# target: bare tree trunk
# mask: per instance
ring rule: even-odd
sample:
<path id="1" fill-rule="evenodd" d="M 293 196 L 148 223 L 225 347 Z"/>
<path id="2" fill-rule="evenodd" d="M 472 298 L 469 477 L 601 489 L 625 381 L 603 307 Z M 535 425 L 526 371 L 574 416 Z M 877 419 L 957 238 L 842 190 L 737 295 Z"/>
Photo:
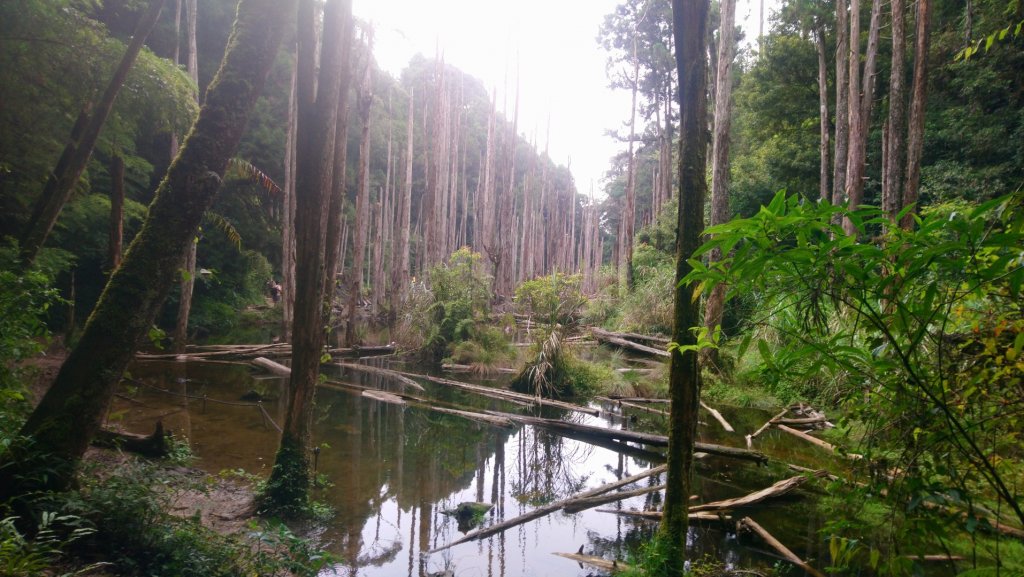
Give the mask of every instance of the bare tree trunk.
<path id="1" fill-rule="evenodd" d="M 832 204 L 837 207 L 843 203 L 845 196 L 846 176 L 850 136 L 849 93 L 849 49 L 848 0 L 837 0 L 836 15 L 837 44 L 836 53 L 836 59 L 835 152 L 834 156 Z"/>
<path id="2" fill-rule="evenodd" d="M 192 303 L 197 265 L 197 237 L 194 241 L 186 258 L 180 283 L 179 305 L 173 341 L 175 353 L 184 353 L 188 338 L 188 325 Z M 186 69 L 191 80 L 198 86 L 197 44 L 196 35 L 197 27 L 196 0 L 186 0 L 186 16 L 188 36 Z"/>
<path id="3" fill-rule="evenodd" d="M 289 103 L 285 156 L 285 178 L 282 202 L 282 252 L 281 269 L 283 290 L 282 299 L 282 341 L 291 342 L 294 314 L 295 292 L 295 263 L 296 255 L 294 223 L 296 210 L 295 187 L 297 106 L 297 64 L 293 62 Z"/>
<path id="4" fill-rule="evenodd" d="M 831 198 L 831 190 L 829 185 L 830 167 L 830 130 L 827 85 L 827 70 L 825 36 L 823 24 L 818 23 L 815 30 L 816 44 L 818 55 L 819 113 L 820 127 L 820 166 L 819 189 L 820 199 L 828 202 Z"/>
<path id="5" fill-rule="evenodd" d="M 906 32 L 904 0 L 891 0 L 892 44 L 891 68 L 889 94 L 889 110 L 885 133 L 885 143 L 884 168 L 882 178 L 882 208 L 894 223 L 896 216 L 902 208 L 902 189 L 905 169 L 906 125 L 906 91 L 905 78 Z"/>
<path id="6" fill-rule="evenodd" d="M 858 98 L 854 91 L 854 76 L 859 68 L 858 48 L 851 51 L 850 71 L 851 77 L 851 90 L 850 94 L 851 122 L 850 153 L 847 172 L 847 195 L 849 208 L 854 209 L 862 204 L 866 164 L 866 154 L 868 133 L 870 128 L 874 99 L 875 73 L 880 32 L 880 24 L 881 0 L 873 0 L 872 5 L 868 44 L 866 52 L 863 79 L 856 88 L 864 90 Z M 851 13 L 851 45 L 859 35 L 854 28 L 855 23 L 859 28 L 859 14 Z M 849 235 L 855 233 L 853 222 L 847 218 L 844 222 L 844 231 Z M 859 4 L 859 0 L 853 0 L 853 4 Z"/>
<path id="7" fill-rule="evenodd" d="M 693 345 L 696 340 L 691 328 L 700 325 L 698 306 L 692 297 L 693 286 L 679 282 L 690 272 L 689 258 L 698 247 L 703 226 L 703 210 L 706 191 L 706 94 L 707 72 L 706 52 L 708 8 L 708 0 L 673 0 L 673 18 L 680 105 L 680 174 L 676 253 L 676 287 L 674 293 L 674 340 L 681 345 Z M 671 411 L 669 430 L 667 485 L 661 531 L 666 544 L 665 574 L 675 577 L 684 575 L 688 522 L 688 505 L 692 482 L 693 457 L 700 392 L 700 372 L 696 351 L 677 348 L 671 354 L 669 383 L 670 387 Z"/>
<path id="8" fill-rule="evenodd" d="M 635 129 L 637 98 L 639 87 L 639 60 L 637 54 L 637 43 L 634 37 L 633 46 L 633 54 L 634 66 L 632 82 L 632 98 L 628 152 L 627 178 L 625 206 L 622 218 L 622 234 L 620 240 L 619 263 L 620 295 L 624 295 L 632 291 L 634 285 L 633 262 L 633 243 L 635 216 L 636 161 L 634 151 Z"/>
<path id="9" fill-rule="evenodd" d="M 148 9 L 137 22 L 132 39 L 110 80 L 101 99 L 86 122 L 75 126 L 82 126 L 80 136 L 76 138 L 74 129 L 54 172 L 50 174 L 41 196 L 35 206 L 19 243 L 22 269 L 27 269 L 32 265 L 39 251 L 45 243 L 63 207 L 67 202 L 90 158 L 102 128 L 112 109 L 117 96 L 145 41 L 157 21 L 164 0 L 152 0 Z"/>
<path id="10" fill-rule="evenodd" d="M 846 64 L 849 83 L 848 87 L 847 104 L 849 124 L 849 136 L 846 172 L 846 179 L 844 185 L 844 203 L 852 209 L 856 207 L 855 198 L 850 194 L 855 192 L 855 182 L 859 181 L 862 173 L 857 172 L 856 167 L 862 166 L 863 160 L 858 157 L 858 143 L 862 140 L 861 133 L 864 127 L 861 117 L 862 109 L 860 105 L 861 87 L 859 41 L 860 35 L 860 0 L 850 0 L 850 11 L 849 50 Z M 851 222 L 847 219 L 843 224 L 846 234 L 850 234 Z"/>
<path id="11" fill-rule="evenodd" d="M 902 207 L 916 205 L 919 195 L 921 168 L 921 160 L 923 153 L 924 119 L 927 96 L 928 66 L 928 55 L 930 43 L 931 0 L 918 0 L 915 30 L 916 37 L 915 42 L 914 68 L 908 136 L 906 182 L 903 189 Z M 913 226 L 913 214 L 907 214 L 900 223 L 903 228 L 908 229 Z"/>
<path id="12" fill-rule="evenodd" d="M 720 34 L 716 80 L 717 84 L 715 101 L 712 161 L 711 227 L 727 222 L 729 218 L 729 136 L 731 124 L 731 98 L 732 80 L 731 69 L 735 54 L 735 0 L 722 0 Z M 704 319 L 705 326 L 711 335 L 721 323 L 724 309 L 726 285 L 722 283 L 714 288 L 707 297 Z M 701 362 L 718 371 L 718 357 L 716 349 L 709 348 L 701 351 Z M 709 255 L 709 264 L 717 263 L 723 256 L 721 250 L 716 247 Z"/>
<path id="13" fill-rule="evenodd" d="M 295 515 L 307 507 L 310 479 L 309 456 L 310 429 L 315 389 L 319 379 L 320 358 L 325 338 L 323 322 L 327 212 L 333 187 L 339 94 L 348 87 L 342 85 L 342 72 L 347 54 L 343 30 L 351 18 L 351 1 L 328 2 L 323 16 L 324 30 L 318 81 L 316 63 L 318 14 L 315 0 L 300 0 L 298 14 L 298 60 L 297 97 L 299 109 L 297 132 L 296 178 L 296 293 L 291 375 L 286 401 L 286 414 L 280 443 L 265 494 L 267 507 L 283 515 Z"/>
<path id="14" fill-rule="evenodd" d="M 220 183 L 220 179 L 241 138 L 245 125 L 272 65 L 295 2 L 276 0 L 241 0 L 232 36 L 221 67 L 209 88 L 206 103 L 150 206 L 148 217 L 120 266 L 112 275 L 80 339 L 61 368 L 54 383 L 0 459 L 0 501 L 9 502 L 12 497 L 42 491 L 60 491 L 70 485 L 76 466 L 98 429 L 115 388 L 138 347 L 147 334 L 173 283 L 186 251 Z"/>
<path id="15" fill-rule="evenodd" d="M 111 271 L 116 270 L 121 263 L 123 235 L 123 209 L 125 197 L 124 181 L 125 175 L 125 164 L 123 158 L 119 155 L 114 155 L 111 160 L 110 172 L 112 183 L 110 198 L 111 206 L 108 251 L 108 260 Z"/>
<path id="16" fill-rule="evenodd" d="M 359 171 L 355 218 L 355 227 L 353 249 L 353 266 L 351 271 L 348 312 L 348 320 L 346 327 L 345 345 L 350 346 L 356 343 L 355 327 L 357 319 L 356 311 L 358 307 L 362 292 L 364 260 L 368 233 L 369 215 L 369 182 L 370 140 L 369 135 L 373 95 L 371 60 L 368 52 L 360 83 L 357 104 L 360 119 L 362 123 L 359 154 Z"/>
<path id="17" fill-rule="evenodd" d="M 412 182 L 413 176 L 414 108 L 414 92 L 410 87 L 407 124 L 406 160 L 405 181 L 403 187 L 403 192 L 398 213 L 398 242 L 394 250 L 397 265 L 393 268 L 392 284 L 391 319 L 394 320 L 396 314 L 405 298 L 410 279 L 409 260 L 409 250 Z"/>

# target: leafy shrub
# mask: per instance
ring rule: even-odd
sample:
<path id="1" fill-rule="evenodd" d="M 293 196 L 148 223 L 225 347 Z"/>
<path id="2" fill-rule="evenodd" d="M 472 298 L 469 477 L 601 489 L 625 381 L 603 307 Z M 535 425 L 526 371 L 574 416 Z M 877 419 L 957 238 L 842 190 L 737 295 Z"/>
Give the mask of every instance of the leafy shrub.
<path id="1" fill-rule="evenodd" d="M 448 262 L 434 267 L 429 271 L 428 284 L 431 296 L 425 310 L 419 316 L 424 337 L 424 350 L 426 358 L 432 362 L 440 362 L 459 342 L 475 339 L 479 332 L 476 328 L 486 322 L 490 309 L 490 277 L 485 273 L 481 255 L 463 247 L 451 255 Z"/>
<path id="2" fill-rule="evenodd" d="M 582 278 L 580 274 L 572 275 L 556 272 L 551 275 L 523 282 L 515 291 L 515 304 L 520 313 L 531 316 L 537 321 L 553 327 L 557 325 L 570 328 L 578 324 L 581 317 L 581 312 L 587 301 L 580 289 Z"/>

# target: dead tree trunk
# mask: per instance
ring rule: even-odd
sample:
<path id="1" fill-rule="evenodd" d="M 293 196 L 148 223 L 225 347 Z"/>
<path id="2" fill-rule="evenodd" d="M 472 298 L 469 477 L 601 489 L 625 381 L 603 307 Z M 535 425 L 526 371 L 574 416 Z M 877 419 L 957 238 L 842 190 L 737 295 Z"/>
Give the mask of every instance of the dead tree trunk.
<path id="1" fill-rule="evenodd" d="M 634 66 L 633 75 L 631 79 L 632 91 L 632 97 L 628 151 L 627 178 L 625 205 L 622 217 L 622 222 L 619 255 L 619 265 L 620 295 L 624 295 L 632 291 L 634 285 L 633 264 L 633 241 L 635 220 L 636 170 L 636 161 L 634 151 L 635 128 L 637 101 L 637 95 L 639 88 L 639 60 L 637 54 L 637 42 L 634 37 L 632 52 Z"/>
<path id="2" fill-rule="evenodd" d="M 360 83 L 357 104 L 360 120 L 362 124 L 359 154 L 359 173 L 356 206 L 355 233 L 353 247 L 353 265 L 351 270 L 349 299 L 345 341 L 346 346 L 352 346 L 356 341 L 355 327 L 357 318 L 356 312 L 361 298 L 363 279 L 364 257 L 368 234 L 369 214 L 369 182 L 370 140 L 369 136 L 372 102 L 373 102 L 371 58 L 368 51 L 365 61 Z M 367 51 L 372 43 L 368 42 Z"/>
<path id="3" fill-rule="evenodd" d="M 405 181 L 403 185 L 403 191 L 398 212 L 398 241 L 393 252 L 396 264 L 393 270 L 392 282 L 391 315 L 392 322 L 405 297 L 410 278 L 409 261 L 409 252 L 411 200 L 413 171 L 414 113 L 414 91 L 410 87 L 408 108 L 406 154 Z"/>
<path id="4" fill-rule="evenodd" d="M 824 26 L 819 22 L 815 29 L 815 42 L 818 54 L 818 84 L 819 90 L 820 158 L 819 193 L 821 201 L 829 201 L 831 197 L 831 190 L 829 185 L 830 167 L 830 130 L 827 85 L 827 68 L 825 36 Z"/>

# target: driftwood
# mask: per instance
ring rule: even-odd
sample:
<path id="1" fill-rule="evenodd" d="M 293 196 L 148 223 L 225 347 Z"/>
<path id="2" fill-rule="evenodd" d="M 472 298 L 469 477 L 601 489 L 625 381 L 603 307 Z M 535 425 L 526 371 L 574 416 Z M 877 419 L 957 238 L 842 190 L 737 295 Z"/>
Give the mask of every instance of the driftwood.
<path id="1" fill-rule="evenodd" d="M 274 343 L 259 345 L 234 345 L 188 346 L 184 355 L 174 354 L 154 354 L 140 353 L 135 356 L 140 360 L 188 360 L 199 361 L 215 359 L 251 359 L 259 356 L 271 358 L 283 358 L 291 356 L 291 345 L 287 343 Z M 343 357 L 354 358 L 392 354 L 396 352 L 396 348 L 392 345 L 375 345 L 359 347 L 330 349 L 326 352 L 333 357 Z"/>
<path id="2" fill-rule="evenodd" d="M 610 344 L 639 353 L 667 358 L 670 356 L 667 350 L 663 349 L 655 348 L 628 340 L 608 331 L 595 327 L 590 330 L 597 341 Z"/>
<path id="3" fill-rule="evenodd" d="M 793 418 L 781 418 L 776 421 L 776 423 L 786 425 L 808 425 L 823 424 L 827 422 L 826 417 L 822 416 L 817 416 L 815 417 Z"/>
<path id="4" fill-rule="evenodd" d="M 516 403 L 527 406 L 532 406 L 538 404 L 597 416 L 600 414 L 600 410 L 555 400 L 541 398 L 508 390 L 471 384 L 433 376 L 407 372 L 400 373 L 408 377 L 417 378 L 444 385 L 466 390 L 486 396 Z"/>
<path id="5" fill-rule="evenodd" d="M 776 424 L 776 427 L 780 430 L 802 439 L 829 451 L 834 453 L 835 447 L 827 442 L 812 436 L 802 431 L 797 430 L 782 424 Z"/>
<path id="6" fill-rule="evenodd" d="M 157 421 L 154 432 L 148 436 L 107 429 L 101 429 L 93 440 L 93 444 L 103 447 L 118 448 L 148 457 L 157 458 L 168 456 L 169 452 L 168 436 L 163 427 L 162 421 Z"/>
<path id="7" fill-rule="evenodd" d="M 353 363 L 342 363 L 340 362 L 333 365 L 354 371 L 380 375 L 390 378 L 404 385 L 420 391 L 424 391 L 424 389 L 420 384 L 409 378 L 400 372 L 394 370 Z"/>
<path id="8" fill-rule="evenodd" d="M 558 432 L 567 431 L 621 441 L 631 441 L 655 446 L 668 447 L 668 437 L 654 434 L 605 428 L 566 422 L 554 419 L 548 419 L 503 413 L 492 411 L 486 413 L 506 417 L 514 421 L 546 428 Z M 695 451 L 721 456 L 754 461 L 760 463 L 767 463 L 768 458 L 765 454 L 747 449 L 704 443 L 695 443 Z"/>
<path id="9" fill-rule="evenodd" d="M 600 495 L 643 479 L 666 471 L 668 466 L 662 465 L 617 481 L 603 485 L 570 498 L 550 503 L 519 516 L 476 531 L 468 534 L 457 540 L 429 551 L 432 554 L 466 542 L 484 538 L 560 510 L 573 501 Z"/>
<path id="10" fill-rule="evenodd" d="M 699 405 L 709 412 L 722 426 L 727 432 L 735 432 L 733 427 L 725 419 L 720 412 L 714 409 L 706 404 L 701 400 Z"/>
<path id="11" fill-rule="evenodd" d="M 661 511 L 647 511 L 625 510 L 603 509 L 596 509 L 596 512 L 609 513 L 621 516 L 641 518 L 643 519 L 661 521 L 663 514 Z M 699 522 L 716 522 L 729 523 L 733 519 L 729 516 L 721 513 L 699 512 L 688 514 L 689 520 Z"/>
<path id="12" fill-rule="evenodd" d="M 395 400 L 439 413 L 454 415 L 472 420 L 506 428 L 514 426 L 511 421 L 493 416 L 475 412 L 437 406 L 438 401 L 403 393 L 389 393 L 361 385 L 339 381 L 329 381 L 318 384 L 319 387 L 347 392 L 358 392 L 362 396 L 385 402 L 395 402 Z"/>
<path id="13" fill-rule="evenodd" d="M 779 481 L 766 488 L 741 497 L 692 506 L 689 508 L 689 512 L 720 511 L 749 506 L 773 498 L 779 497 L 788 493 L 805 482 L 807 478 L 801 475 Z"/>
<path id="14" fill-rule="evenodd" d="M 745 527 L 750 529 L 756 533 L 769 545 L 777 551 L 787 560 L 801 568 L 808 573 L 815 577 L 826 577 L 823 573 L 811 566 L 792 552 L 776 539 L 762 527 L 749 517 L 745 517 L 738 522 L 738 527 Z"/>
<path id="15" fill-rule="evenodd" d="M 614 560 L 610 561 L 601 557 L 587 555 L 580 553 L 571 553 L 553 552 L 554 555 L 576 561 L 580 564 L 589 565 L 608 572 L 613 573 L 631 570 L 632 567 Z"/>
<path id="16" fill-rule="evenodd" d="M 748 448 L 752 446 L 752 440 L 757 437 L 766 430 L 772 426 L 780 419 L 784 417 L 789 410 L 788 407 L 770 419 L 752 434 L 746 436 L 746 440 Z"/>

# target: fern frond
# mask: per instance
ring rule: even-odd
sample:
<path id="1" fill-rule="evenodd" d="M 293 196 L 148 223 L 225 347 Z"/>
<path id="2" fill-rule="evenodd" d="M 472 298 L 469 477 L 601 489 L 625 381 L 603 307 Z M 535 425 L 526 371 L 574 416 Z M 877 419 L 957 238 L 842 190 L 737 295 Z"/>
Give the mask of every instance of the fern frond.
<path id="1" fill-rule="evenodd" d="M 270 177 L 261 170 L 249 162 L 243 159 L 235 157 L 230 159 L 229 164 L 229 174 L 248 180 L 262 188 L 272 195 L 282 194 L 282 190 Z"/>

